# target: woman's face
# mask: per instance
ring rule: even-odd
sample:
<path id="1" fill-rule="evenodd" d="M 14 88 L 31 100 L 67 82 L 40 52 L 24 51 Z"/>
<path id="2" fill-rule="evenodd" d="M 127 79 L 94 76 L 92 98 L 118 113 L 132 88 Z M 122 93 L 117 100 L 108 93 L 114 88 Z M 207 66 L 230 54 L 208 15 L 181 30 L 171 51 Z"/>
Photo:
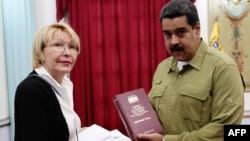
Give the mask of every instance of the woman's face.
<path id="1" fill-rule="evenodd" d="M 71 71 L 76 61 L 78 54 L 77 47 L 72 44 L 72 40 L 69 36 L 69 35 L 63 32 L 59 33 L 60 36 L 53 38 L 51 43 L 48 43 L 46 47 L 44 49 L 42 53 L 42 64 L 45 69 L 51 74 L 51 76 L 55 78 L 55 79 L 60 78 L 61 78 Z"/>

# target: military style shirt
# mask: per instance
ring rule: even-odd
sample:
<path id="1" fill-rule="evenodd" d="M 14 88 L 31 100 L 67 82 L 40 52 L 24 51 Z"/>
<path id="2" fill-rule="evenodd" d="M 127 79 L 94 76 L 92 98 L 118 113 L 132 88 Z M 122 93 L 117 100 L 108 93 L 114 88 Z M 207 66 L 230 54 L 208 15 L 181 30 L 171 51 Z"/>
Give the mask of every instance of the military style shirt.
<path id="1" fill-rule="evenodd" d="M 206 140 L 213 141 L 223 141 L 223 128 L 224 124 L 240 124 L 241 122 L 244 109 L 244 90 L 243 85 L 239 71 L 234 61 L 231 57 L 212 48 L 208 47 L 206 43 L 202 41 L 195 55 L 181 71 L 177 68 L 177 62 L 172 56 L 162 61 L 158 66 L 154 75 L 152 87 L 149 93 L 149 98 L 155 110 L 164 129 L 164 136 L 167 141 L 202 141 Z"/>

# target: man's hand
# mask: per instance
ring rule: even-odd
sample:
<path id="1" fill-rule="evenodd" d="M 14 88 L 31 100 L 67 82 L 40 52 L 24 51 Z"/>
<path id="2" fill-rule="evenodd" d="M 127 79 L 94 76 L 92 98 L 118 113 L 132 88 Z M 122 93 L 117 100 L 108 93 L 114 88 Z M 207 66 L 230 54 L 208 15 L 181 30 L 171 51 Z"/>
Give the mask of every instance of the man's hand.
<path id="1" fill-rule="evenodd" d="M 138 139 L 145 141 L 163 141 L 163 136 L 161 134 L 155 133 L 153 134 L 140 134 L 138 135 Z"/>

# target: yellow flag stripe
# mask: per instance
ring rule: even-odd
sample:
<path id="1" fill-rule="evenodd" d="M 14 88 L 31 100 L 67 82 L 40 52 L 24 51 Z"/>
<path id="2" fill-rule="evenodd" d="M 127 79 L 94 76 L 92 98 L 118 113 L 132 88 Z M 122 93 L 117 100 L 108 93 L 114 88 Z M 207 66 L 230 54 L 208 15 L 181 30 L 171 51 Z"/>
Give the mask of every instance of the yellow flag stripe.
<path id="1" fill-rule="evenodd" d="M 212 30 L 210 37 L 209 46 L 214 48 L 220 51 L 224 52 L 224 49 L 221 43 L 220 42 L 219 37 L 220 29 L 219 25 L 220 26 L 218 21 L 216 20 L 215 19 Z"/>

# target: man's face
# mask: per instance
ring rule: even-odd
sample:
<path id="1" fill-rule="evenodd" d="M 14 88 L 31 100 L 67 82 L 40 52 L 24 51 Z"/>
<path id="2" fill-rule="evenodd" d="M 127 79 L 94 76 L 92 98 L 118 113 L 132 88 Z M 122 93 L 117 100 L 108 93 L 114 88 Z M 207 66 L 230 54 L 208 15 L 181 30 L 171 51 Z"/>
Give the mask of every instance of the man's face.
<path id="1" fill-rule="evenodd" d="M 162 20 L 162 28 L 164 35 L 165 45 L 170 55 L 174 57 L 176 60 L 181 61 L 187 61 L 191 60 L 194 55 L 195 55 L 196 51 L 199 46 L 200 42 L 200 26 L 199 22 L 196 24 L 194 28 L 193 28 L 188 24 L 186 16 L 180 16 L 182 17 L 178 17 L 171 19 L 166 18 Z"/>

